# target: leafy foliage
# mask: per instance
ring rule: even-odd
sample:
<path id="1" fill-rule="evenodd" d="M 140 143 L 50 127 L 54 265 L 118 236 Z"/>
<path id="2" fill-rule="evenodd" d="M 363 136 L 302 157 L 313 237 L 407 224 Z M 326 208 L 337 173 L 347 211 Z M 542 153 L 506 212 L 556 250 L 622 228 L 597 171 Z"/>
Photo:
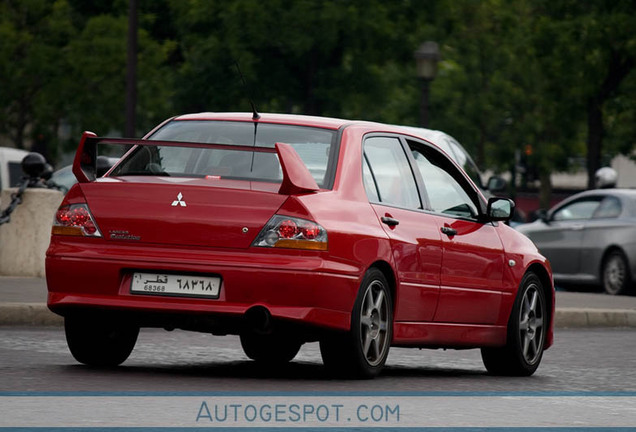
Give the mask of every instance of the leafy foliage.
<path id="1" fill-rule="evenodd" d="M 261 111 L 314 114 L 415 125 L 418 120 L 420 87 L 415 75 L 414 51 L 424 40 L 437 40 L 443 57 L 436 80 L 431 84 L 431 127 L 447 131 L 470 149 L 481 166 L 501 171 L 511 169 L 523 157 L 549 190 L 549 172 L 568 169 L 579 157 L 588 156 L 590 170 L 611 155 L 633 152 L 635 146 L 636 34 L 636 4 L 630 0 L 580 2 L 572 0 L 480 0 L 400 0 L 389 2 L 378 0 L 272 0 L 265 3 L 254 0 L 214 1 L 206 0 L 139 0 L 138 97 L 137 109 L 139 134 L 169 115 L 198 111 L 248 110 L 250 96 Z M 21 148 L 29 141 L 45 141 L 51 154 L 64 145 L 71 149 L 80 130 L 89 129 L 101 134 L 119 134 L 123 129 L 128 1 L 122 0 L 87 2 L 76 0 L 5 0 L 0 3 L 0 103 L 0 133 Z M 63 125 L 71 126 L 73 139 L 66 143 L 56 142 Z M 247 85 L 242 85 L 239 66 Z"/>

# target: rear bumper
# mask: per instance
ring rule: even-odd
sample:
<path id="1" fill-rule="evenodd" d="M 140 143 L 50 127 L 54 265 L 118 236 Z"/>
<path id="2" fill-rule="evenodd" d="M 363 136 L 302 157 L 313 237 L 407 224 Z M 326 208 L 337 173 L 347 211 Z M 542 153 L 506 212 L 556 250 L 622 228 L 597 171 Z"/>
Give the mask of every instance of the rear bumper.
<path id="1" fill-rule="evenodd" d="M 345 330 L 349 329 L 351 311 L 357 294 L 360 278 L 358 269 L 327 260 L 315 254 L 286 255 L 248 251 L 175 250 L 158 247 L 109 247 L 96 244 L 89 249 L 73 247 L 72 242 L 54 241 L 47 252 L 46 267 L 49 309 L 61 315 L 100 310 L 117 311 L 140 323 L 155 326 L 170 326 L 188 319 L 212 323 L 223 322 L 225 332 L 233 333 L 238 331 L 238 321 L 251 307 L 260 306 L 268 309 L 273 318 L 321 328 Z M 130 293 L 131 278 L 134 271 L 191 273 L 220 276 L 222 280 L 219 298 L 214 299 L 138 294 Z"/>

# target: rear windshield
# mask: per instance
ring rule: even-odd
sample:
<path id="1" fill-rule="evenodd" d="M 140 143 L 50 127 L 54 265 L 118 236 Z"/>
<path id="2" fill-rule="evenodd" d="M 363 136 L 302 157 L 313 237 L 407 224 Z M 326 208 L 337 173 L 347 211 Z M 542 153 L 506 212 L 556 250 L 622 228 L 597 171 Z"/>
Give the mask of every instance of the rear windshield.
<path id="1" fill-rule="evenodd" d="M 327 173 L 331 172 L 335 157 L 335 130 L 275 124 L 243 122 L 201 121 L 182 120 L 169 122 L 152 135 L 148 140 L 189 142 L 274 148 L 276 142 L 290 144 L 295 149 L 320 187 L 324 189 L 329 181 Z M 224 149 L 163 146 L 140 146 L 109 175 L 114 176 L 139 175 L 154 175 L 188 177 L 218 176 L 224 178 L 274 182 L 282 182 L 282 173 L 276 153 L 269 153 Z"/>

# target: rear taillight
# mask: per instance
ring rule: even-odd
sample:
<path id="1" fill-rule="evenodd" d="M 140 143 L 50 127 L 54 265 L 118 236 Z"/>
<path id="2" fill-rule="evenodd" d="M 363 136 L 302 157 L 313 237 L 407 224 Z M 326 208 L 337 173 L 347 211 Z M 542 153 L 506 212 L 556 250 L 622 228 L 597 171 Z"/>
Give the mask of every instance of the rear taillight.
<path id="1" fill-rule="evenodd" d="M 62 206 L 56 212 L 51 234 L 96 237 L 101 237 L 100 231 L 86 204 L 73 204 Z"/>
<path id="2" fill-rule="evenodd" d="M 251 246 L 263 247 L 320 250 L 327 250 L 327 232 L 323 227 L 313 221 L 292 217 L 280 215 L 274 215 L 261 231 Z"/>

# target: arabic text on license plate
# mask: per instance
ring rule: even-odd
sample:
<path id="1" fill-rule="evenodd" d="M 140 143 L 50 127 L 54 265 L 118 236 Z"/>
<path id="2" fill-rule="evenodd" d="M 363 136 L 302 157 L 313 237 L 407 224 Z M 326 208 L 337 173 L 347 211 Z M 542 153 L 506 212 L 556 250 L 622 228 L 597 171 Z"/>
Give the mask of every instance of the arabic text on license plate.
<path id="1" fill-rule="evenodd" d="M 220 277 L 215 277 L 184 275 L 145 273 L 134 273 L 131 285 L 131 292 L 136 293 L 167 295 L 191 296 L 218 298 L 220 289 Z"/>

